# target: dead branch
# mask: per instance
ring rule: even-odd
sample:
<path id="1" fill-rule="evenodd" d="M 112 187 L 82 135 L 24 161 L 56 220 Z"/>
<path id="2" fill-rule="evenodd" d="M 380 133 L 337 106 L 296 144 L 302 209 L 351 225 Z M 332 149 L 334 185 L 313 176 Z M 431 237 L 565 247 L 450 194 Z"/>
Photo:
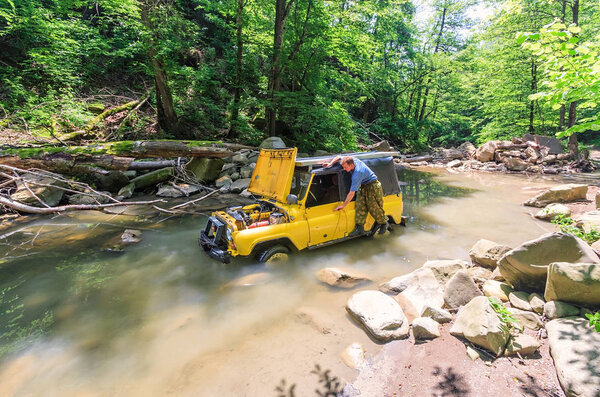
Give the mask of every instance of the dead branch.
<path id="1" fill-rule="evenodd" d="M 217 192 L 219 191 L 217 190 L 213 190 L 213 191 L 197 199 L 180 204 L 170 208 L 172 210 L 184 207 L 188 205 L 190 205 L 202 200 L 212 195 Z"/>

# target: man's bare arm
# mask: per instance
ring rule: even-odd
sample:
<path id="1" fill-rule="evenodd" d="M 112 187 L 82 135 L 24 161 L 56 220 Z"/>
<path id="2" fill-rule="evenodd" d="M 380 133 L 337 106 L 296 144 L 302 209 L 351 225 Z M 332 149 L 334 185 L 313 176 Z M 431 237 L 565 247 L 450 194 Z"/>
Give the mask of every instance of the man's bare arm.
<path id="1" fill-rule="evenodd" d="M 342 210 L 354 197 L 355 193 L 354 191 L 350 191 L 347 196 L 343 204 L 335 208 L 336 211 Z"/>
<path id="2" fill-rule="evenodd" d="M 328 168 L 335 164 L 337 162 L 341 159 L 341 156 L 335 156 L 331 161 L 327 162 L 328 161 L 324 161 L 321 163 L 324 167 Z"/>

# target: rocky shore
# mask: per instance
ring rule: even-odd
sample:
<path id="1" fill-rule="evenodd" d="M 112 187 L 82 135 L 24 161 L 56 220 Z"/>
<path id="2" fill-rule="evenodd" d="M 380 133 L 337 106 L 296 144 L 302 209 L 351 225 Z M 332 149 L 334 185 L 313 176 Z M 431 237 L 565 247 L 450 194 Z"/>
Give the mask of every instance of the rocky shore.
<path id="1" fill-rule="evenodd" d="M 600 334 L 589 325 L 586 316 L 600 309 L 600 241 L 591 245 L 571 234 L 557 232 L 544 235 L 513 248 L 485 239 L 478 240 L 469 251 L 470 260 L 430 260 L 413 272 L 395 277 L 379 285 L 378 289 L 363 289 L 353 294 L 346 303 L 346 310 L 375 342 L 386 345 L 380 354 L 366 361 L 365 350 L 358 342 L 348 346 L 341 358 L 346 365 L 360 370 L 360 374 L 354 382 L 345 386 L 341 394 L 345 396 L 380 395 L 416 395 L 420 392 L 431 395 L 425 388 L 434 386 L 433 395 L 464 395 L 497 396 L 500 391 L 492 387 L 473 394 L 473 389 L 487 386 L 481 377 L 484 373 L 490 382 L 501 383 L 512 376 L 515 380 L 498 386 L 502 393 L 534 393 L 523 395 L 580 396 L 600 396 Z M 586 199 L 587 185 L 563 185 L 541 193 L 527 201 L 525 206 L 566 205 Z M 316 274 L 320 281 L 334 287 L 353 288 L 370 280 L 369 276 L 338 268 L 324 268 Z M 585 213 L 579 225 L 583 230 L 600 229 L 599 210 Z M 419 375 L 413 368 L 429 368 L 433 373 Z M 434 354 L 451 354 L 451 357 L 435 357 Z M 445 371 L 435 366 L 442 363 L 446 365 Z M 486 365 L 474 364 L 478 360 Z"/>

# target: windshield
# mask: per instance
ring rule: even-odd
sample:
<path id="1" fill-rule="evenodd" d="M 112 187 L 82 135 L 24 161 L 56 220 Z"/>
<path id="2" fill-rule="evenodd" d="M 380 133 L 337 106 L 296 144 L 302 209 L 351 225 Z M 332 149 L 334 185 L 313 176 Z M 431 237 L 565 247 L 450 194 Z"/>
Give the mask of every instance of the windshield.
<path id="1" fill-rule="evenodd" d="M 290 191 L 290 195 L 291 194 L 295 195 L 298 199 L 298 201 L 301 201 L 306 193 L 307 192 L 311 177 L 311 173 L 301 169 L 300 170 L 296 169 L 294 173 Z"/>

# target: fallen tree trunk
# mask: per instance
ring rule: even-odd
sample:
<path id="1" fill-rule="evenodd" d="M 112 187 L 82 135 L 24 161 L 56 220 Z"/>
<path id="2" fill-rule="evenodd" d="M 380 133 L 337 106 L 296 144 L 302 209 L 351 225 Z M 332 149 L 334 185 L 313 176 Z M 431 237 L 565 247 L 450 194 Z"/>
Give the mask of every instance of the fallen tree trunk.
<path id="1" fill-rule="evenodd" d="M 220 158 L 233 156 L 235 150 L 246 149 L 256 149 L 247 146 L 216 141 L 123 141 L 107 143 L 95 144 L 87 146 L 23 148 L 11 148 L 0 150 L 0 164 L 26 169 L 35 168 L 53 171 L 68 175 L 73 175 L 81 173 L 89 173 L 90 167 L 108 170 L 125 170 L 156 169 L 174 165 L 173 162 L 158 161 L 150 162 L 136 162 L 135 159 L 153 158 L 194 157 L 201 157 Z"/>
<path id="2" fill-rule="evenodd" d="M 158 200 L 135 202 L 123 202 L 104 204 L 90 205 L 86 204 L 72 205 L 66 205 L 54 207 L 49 207 L 43 208 L 30 206 L 13 200 L 7 197 L 0 196 L 0 204 L 20 212 L 36 214 L 48 214 L 71 211 L 78 210 L 96 210 L 109 207 L 133 205 L 152 205 L 159 202 L 164 202 L 164 200 Z"/>

